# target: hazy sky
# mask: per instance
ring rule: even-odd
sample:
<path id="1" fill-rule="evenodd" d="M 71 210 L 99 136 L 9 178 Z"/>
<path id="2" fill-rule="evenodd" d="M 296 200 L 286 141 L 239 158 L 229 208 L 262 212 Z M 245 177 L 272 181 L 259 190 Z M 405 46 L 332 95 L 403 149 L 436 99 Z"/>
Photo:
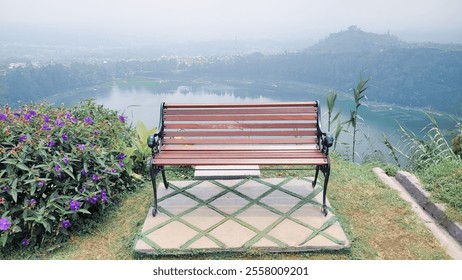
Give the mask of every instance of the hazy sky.
<path id="1" fill-rule="evenodd" d="M 381 33 L 389 31 L 395 35 L 408 37 L 402 39 L 427 41 L 434 40 L 462 42 L 462 0 L 315 0 L 158 0 L 0 0 L 0 25 L 19 24 L 30 24 L 37 28 L 69 28 L 91 32 L 104 32 L 112 35 L 141 36 L 148 38 L 167 38 L 175 40 L 212 40 L 219 39 L 232 40 L 237 37 L 244 39 L 260 39 L 264 38 L 283 39 L 299 36 L 316 36 L 325 37 L 330 33 L 346 29 L 351 25 L 356 25 L 366 31 Z"/>

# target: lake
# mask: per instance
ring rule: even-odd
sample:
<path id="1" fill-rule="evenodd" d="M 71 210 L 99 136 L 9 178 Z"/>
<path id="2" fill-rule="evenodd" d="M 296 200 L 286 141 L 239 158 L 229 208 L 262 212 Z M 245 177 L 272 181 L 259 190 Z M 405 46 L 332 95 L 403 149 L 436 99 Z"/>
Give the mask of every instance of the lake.
<path id="1" fill-rule="evenodd" d="M 241 103 L 287 101 L 304 101 L 319 100 L 321 105 L 323 129 L 327 131 L 327 111 L 325 97 L 329 88 L 303 83 L 264 81 L 235 81 L 215 82 L 204 80 L 183 81 L 142 79 L 118 80 L 112 84 L 89 89 L 82 89 L 53 97 L 53 102 L 69 105 L 77 102 L 82 98 L 94 98 L 96 102 L 122 113 L 128 117 L 128 122 L 134 125 L 139 119 L 149 128 L 158 126 L 159 109 L 162 102 L 173 103 Z M 358 141 L 357 146 L 360 160 L 375 151 L 379 151 L 387 157 L 388 150 L 383 143 L 383 135 L 387 135 L 394 143 L 398 143 L 400 136 L 398 132 L 400 124 L 419 135 L 430 122 L 428 118 L 422 110 L 370 103 L 359 108 L 359 114 L 364 120 L 364 125 L 360 126 L 361 131 L 357 136 Z M 338 92 L 338 96 L 334 112 L 341 111 L 341 117 L 343 121 L 348 119 L 350 110 L 354 107 L 352 92 Z M 448 116 L 439 113 L 436 117 L 440 126 L 444 130 L 450 131 L 454 129 L 455 121 Z M 352 136 L 347 132 L 342 132 L 339 142 L 350 143 Z M 351 153 L 348 146 L 339 144 L 337 148 L 342 152 L 347 154 Z"/>

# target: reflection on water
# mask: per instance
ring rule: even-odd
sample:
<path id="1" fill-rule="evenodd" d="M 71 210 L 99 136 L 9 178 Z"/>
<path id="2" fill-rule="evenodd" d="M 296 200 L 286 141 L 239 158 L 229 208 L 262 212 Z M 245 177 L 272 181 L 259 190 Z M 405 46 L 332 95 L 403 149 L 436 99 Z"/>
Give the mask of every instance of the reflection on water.
<path id="1" fill-rule="evenodd" d="M 124 115 L 128 117 L 128 121 L 134 124 L 139 120 L 143 121 L 148 128 L 157 127 L 158 123 L 160 105 L 162 102 L 171 103 L 242 103 L 265 102 L 270 102 L 274 100 L 261 96 L 257 98 L 235 96 L 233 92 L 226 92 L 219 94 L 204 91 L 196 92 L 187 91 L 182 88 L 178 88 L 175 92 L 167 93 L 155 93 L 145 90 L 122 90 L 114 86 L 109 94 L 96 98 L 96 102 L 102 104 L 107 107 L 124 113 Z"/>

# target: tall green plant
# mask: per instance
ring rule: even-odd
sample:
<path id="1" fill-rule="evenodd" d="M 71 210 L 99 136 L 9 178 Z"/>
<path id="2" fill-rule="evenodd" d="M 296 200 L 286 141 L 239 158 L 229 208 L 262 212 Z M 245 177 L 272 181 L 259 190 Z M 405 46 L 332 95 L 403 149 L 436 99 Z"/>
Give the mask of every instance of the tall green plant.
<path id="1" fill-rule="evenodd" d="M 328 111 L 328 131 L 331 132 L 331 128 L 333 123 L 337 120 L 337 125 L 334 132 L 334 139 L 335 139 L 333 148 L 335 151 L 337 144 L 338 140 L 340 136 L 340 134 L 343 130 L 343 126 L 341 122 L 340 121 L 340 111 L 337 112 L 333 117 L 335 104 L 337 97 L 337 93 L 333 90 L 329 90 L 327 95 L 326 100 Z"/>
<path id="2" fill-rule="evenodd" d="M 357 124 L 358 126 L 358 120 L 360 120 L 364 121 L 360 115 L 358 114 L 360 106 L 364 104 L 360 102 L 364 98 L 368 99 L 364 93 L 367 89 L 368 88 L 366 85 L 370 79 L 371 78 L 364 79 L 362 73 L 361 73 L 359 82 L 358 82 L 357 86 L 353 90 L 354 95 L 355 109 L 350 111 L 350 119 L 346 122 L 350 127 L 350 124 L 353 128 L 352 151 L 352 161 L 354 162 L 355 161 L 355 157 L 356 151 L 355 152 L 356 140 L 356 134 L 358 131 Z"/>
<path id="3" fill-rule="evenodd" d="M 328 111 L 328 130 L 330 133 L 331 129 L 331 124 L 336 121 L 339 117 L 340 115 L 340 111 L 336 113 L 334 117 L 332 119 L 332 115 L 334 110 L 335 104 L 337 97 L 337 93 L 333 90 L 329 90 L 327 95 L 326 100 Z"/>
<path id="4" fill-rule="evenodd" d="M 409 168 L 413 170 L 421 170 L 433 164 L 448 160 L 461 160 L 454 152 L 449 144 L 446 140 L 443 133 L 438 124 L 433 114 L 427 113 L 430 123 L 423 129 L 424 133 L 424 137 L 419 137 L 413 132 L 400 125 L 401 139 L 401 148 L 396 145 L 392 145 L 389 140 L 385 138 L 385 144 L 390 150 L 390 152 L 394 157 L 397 162 L 398 154 L 407 161 Z"/>

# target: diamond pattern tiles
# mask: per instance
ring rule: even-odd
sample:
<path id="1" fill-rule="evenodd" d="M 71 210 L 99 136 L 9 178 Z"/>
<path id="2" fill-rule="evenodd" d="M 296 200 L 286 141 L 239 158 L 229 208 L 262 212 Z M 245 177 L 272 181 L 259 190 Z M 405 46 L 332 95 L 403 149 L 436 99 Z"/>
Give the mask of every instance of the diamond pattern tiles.
<path id="1" fill-rule="evenodd" d="M 253 179 L 203 181 L 171 181 L 169 189 L 165 189 L 162 184 L 159 188 L 159 214 L 152 218 L 150 210 L 135 245 L 136 252 L 152 254 L 175 254 L 201 252 L 262 250 L 283 252 L 289 251 L 336 250 L 348 248 L 350 244 L 340 224 L 330 210 L 328 216 L 323 216 L 320 210 L 322 190 L 319 186 L 312 188 L 310 179 L 295 179 L 291 178 L 279 179 Z"/>

